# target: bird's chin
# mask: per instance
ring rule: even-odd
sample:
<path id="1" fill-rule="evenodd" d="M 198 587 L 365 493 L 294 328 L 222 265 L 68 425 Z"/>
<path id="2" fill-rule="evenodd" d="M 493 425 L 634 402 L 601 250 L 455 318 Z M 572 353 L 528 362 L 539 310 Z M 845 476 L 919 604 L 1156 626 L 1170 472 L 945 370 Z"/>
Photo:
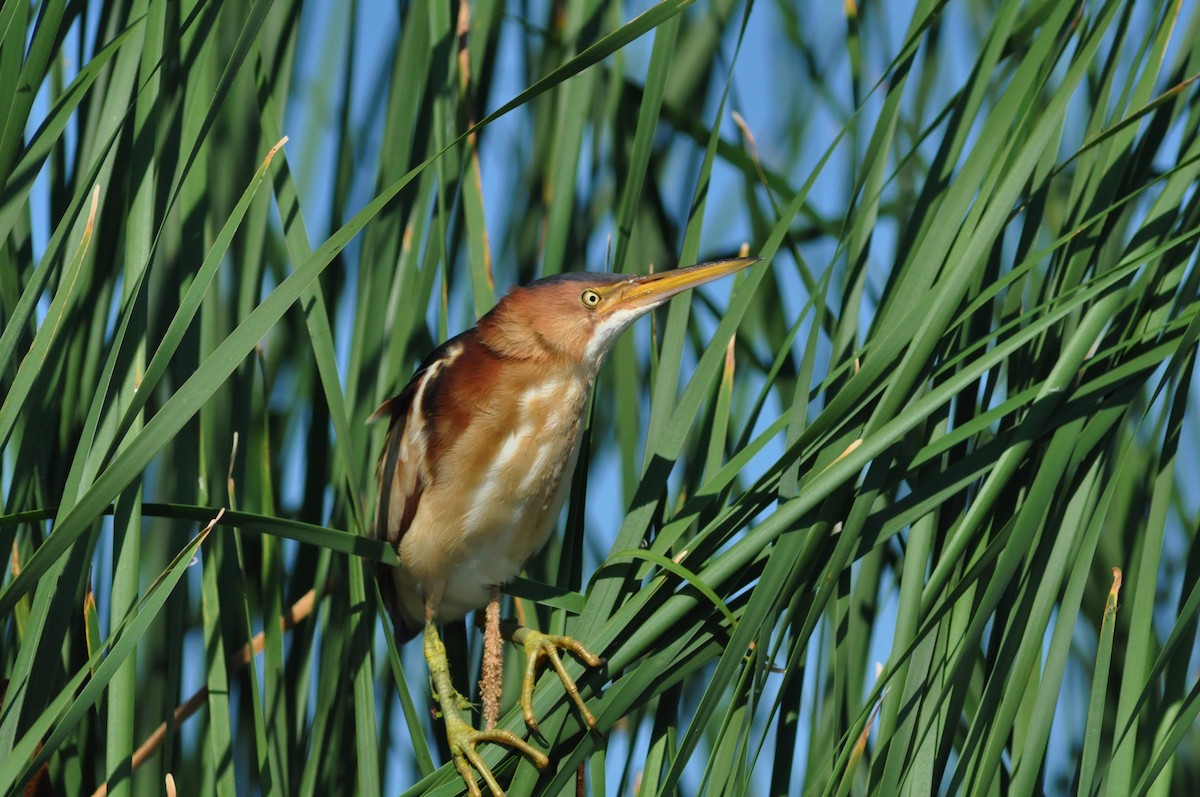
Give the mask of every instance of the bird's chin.
<path id="1" fill-rule="evenodd" d="M 661 304 L 662 300 L 652 304 L 631 308 L 624 308 L 613 311 L 610 315 L 597 322 L 590 340 L 584 351 L 584 360 L 590 367 L 592 374 L 596 372 L 603 360 L 615 343 L 618 337 L 640 317 Z"/>

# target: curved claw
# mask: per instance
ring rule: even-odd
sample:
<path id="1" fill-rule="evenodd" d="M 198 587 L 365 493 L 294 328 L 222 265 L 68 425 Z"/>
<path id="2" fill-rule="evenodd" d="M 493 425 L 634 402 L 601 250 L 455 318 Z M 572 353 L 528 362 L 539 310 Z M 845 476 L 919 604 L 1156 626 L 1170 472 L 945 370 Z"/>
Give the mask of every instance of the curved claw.
<path id="1" fill-rule="evenodd" d="M 434 695 L 443 705 L 443 716 L 446 726 L 446 733 L 455 766 L 465 782 L 471 797 L 483 797 L 471 768 L 475 770 L 487 785 L 493 797 L 504 797 L 504 792 L 486 763 L 476 750 L 478 743 L 489 742 L 503 744 L 527 756 L 540 769 L 549 765 L 548 757 L 509 731 L 498 730 L 482 731 L 476 729 L 460 715 L 458 706 L 447 711 L 446 703 L 459 701 L 462 697 L 455 693 L 453 701 L 442 701 L 439 695 Z"/>
<path id="2" fill-rule="evenodd" d="M 557 649 L 569 650 L 587 665 L 594 668 L 602 666 L 605 660 L 593 654 L 577 640 L 569 636 L 547 634 L 525 627 L 517 626 L 511 630 L 510 638 L 515 643 L 523 646 L 526 656 L 526 668 L 522 683 L 521 703 L 525 721 L 530 730 L 541 736 L 540 728 L 533 710 L 532 699 L 536 678 L 537 665 L 543 658 L 549 660 L 588 727 L 594 728 L 597 721 L 584 702 L 575 682 L 566 671 Z"/>
<path id="3" fill-rule="evenodd" d="M 444 646 L 433 623 L 428 622 L 425 629 L 425 653 L 433 683 L 433 697 L 438 702 L 446 729 L 446 736 L 455 766 L 465 782 L 471 797 L 483 797 L 471 767 L 475 769 L 487 785 L 493 797 L 504 797 L 504 792 L 488 766 L 476 750 L 478 743 L 489 742 L 503 744 L 525 755 L 540 769 L 549 765 L 548 757 L 511 732 L 504 730 L 476 730 L 463 715 L 471 705 L 451 684 Z"/>

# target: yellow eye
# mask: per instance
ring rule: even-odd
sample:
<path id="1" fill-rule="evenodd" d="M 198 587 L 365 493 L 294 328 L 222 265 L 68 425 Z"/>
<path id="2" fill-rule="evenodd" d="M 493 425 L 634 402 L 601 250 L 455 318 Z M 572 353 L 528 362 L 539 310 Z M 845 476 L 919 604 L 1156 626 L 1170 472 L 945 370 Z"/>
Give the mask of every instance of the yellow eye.
<path id="1" fill-rule="evenodd" d="M 601 299 L 600 295 L 595 291 L 591 289 L 586 289 L 581 296 L 581 301 L 585 307 L 592 308 L 596 307 L 600 303 Z"/>

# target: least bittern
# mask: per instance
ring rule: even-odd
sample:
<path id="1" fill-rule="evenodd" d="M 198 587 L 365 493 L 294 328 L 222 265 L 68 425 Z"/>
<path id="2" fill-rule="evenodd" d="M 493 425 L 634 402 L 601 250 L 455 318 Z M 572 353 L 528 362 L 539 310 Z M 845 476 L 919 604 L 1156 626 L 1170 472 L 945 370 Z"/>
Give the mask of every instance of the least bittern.
<path id="1" fill-rule="evenodd" d="M 437 622 L 453 621 L 487 605 L 496 588 L 512 580 L 548 539 L 563 504 L 578 455 L 587 397 L 599 368 L 620 333 L 640 317 L 682 291 L 746 268 L 756 257 L 711 262 L 649 276 L 585 273 L 557 275 L 514 289 L 472 328 L 433 350 L 401 393 L 383 404 L 373 416 L 391 419 L 380 463 L 376 534 L 396 547 L 401 566 L 381 571 L 381 586 L 398 641 L 410 640 L 423 626 L 425 655 L 455 764 L 474 796 L 481 793 L 467 762 L 475 767 L 496 796 L 504 793 L 474 748 L 481 741 L 499 742 L 519 750 L 543 768 L 548 757 L 508 731 L 477 731 L 463 714 L 469 703 L 453 688 Z M 510 636 L 531 656 L 521 690 L 526 724 L 538 730 L 532 707 L 535 663 L 542 656 L 550 659 L 589 727 L 596 723 L 558 659 L 557 648 L 571 650 L 592 667 L 602 663 L 576 640 L 520 628 Z"/>

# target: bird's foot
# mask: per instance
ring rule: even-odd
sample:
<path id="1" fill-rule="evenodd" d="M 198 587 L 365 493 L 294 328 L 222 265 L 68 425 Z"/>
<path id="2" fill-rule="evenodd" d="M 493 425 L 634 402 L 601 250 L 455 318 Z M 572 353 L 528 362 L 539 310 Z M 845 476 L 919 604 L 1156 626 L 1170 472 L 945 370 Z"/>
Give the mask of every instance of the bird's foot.
<path id="1" fill-rule="evenodd" d="M 446 730 L 446 735 L 455 766 L 465 782 L 471 797 L 483 797 L 471 767 L 475 769 L 487 785 L 493 797 L 504 797 L 504 792 L 493 774 L 475 748 L 481 742 L 491 742 L 505 745 L 527 756 L 539 769 L 548 766 L 549 760 L 547 756 L 511 732 L 504 730 L 476 730 L 469 720 L 470 702 L 452 687 L 444 647 L 434 625 L 430 621 L 425 628 L 425 652 L 433 684 L 433 697 L 438 702 Z"/>
<path id="2" fill-rule="evenodd" d="M 602 666 L 605 660 L 589 652 L 578 640 L 567 636 L 547 634 L 521 626 L 510 626 L 505 629 L 510 639 L 524 648 L 526 659 L 526 668 L 522 683 L 521 703 L 525 721 L 530 730 L 541 736 L 539 725 L 533 711 L 532 700 L 538 663 L 544 659 L 549 661 L 557 673 L 566 691 L 578 708 L 583 719 L 589 728 L 595 728 L 596 719 L 584 702 L 575 682 L 566 671 L 557 650 L 569 650 L 587 665 L 594 668 Z"/>
<path id="3" fill-rule="evenodd" d="M 466 714 L 470 709 L 470 703 L 457 692 L 452 690 L 446 698 L 436 691 L 434 696 L 440 705 L 448 742 L 455 766 L 467 785 L 469 794 L 473 797 L 483 797 L 472 770 L 472 766 L 487 785 L 493 797 L 503 797 L 504 792 L 489 767 L 476 750 L 477 745 L 484 742 L 491 742 L 505 745 L 527 756 L 539 769 L 547 766 L 549 761 L 547 756 L 508 730 L 478 730 L 472 726 Z"/>

